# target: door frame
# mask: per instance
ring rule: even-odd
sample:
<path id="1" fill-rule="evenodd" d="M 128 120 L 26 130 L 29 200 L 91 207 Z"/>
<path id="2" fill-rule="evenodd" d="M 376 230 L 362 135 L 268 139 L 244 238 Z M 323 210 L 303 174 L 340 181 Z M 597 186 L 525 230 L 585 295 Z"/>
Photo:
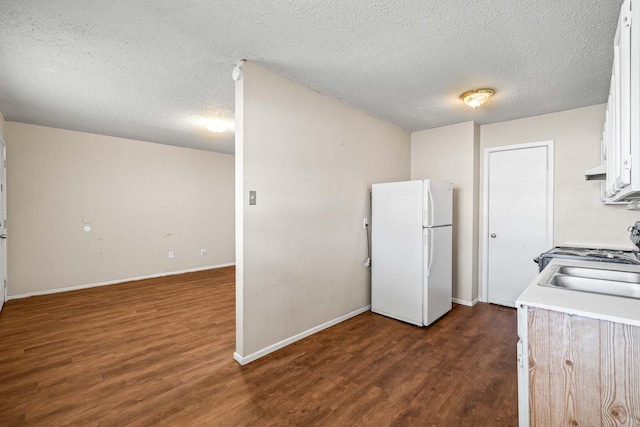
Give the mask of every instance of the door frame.
<path id="1" fill-rule="evenodd" d="M 547 140 L 535 142 L 508 145 L 486 148 L 484 150 L 483 177 L 482 192 L 483 190 L 482 212 L 483 220 L 481 232 L 482 234 L 482 274 L 479 293 L 481 302 L 488 302 L 488 287 L 489 235 L 489 217 L 488 213 L 489 203 L 489 157 L 491 153 L 543 147 L 547 147 L 547 201 L 546 226 L 547 231 L 546 242 L 548 247 L 553 244 L 554 180 L 554 140 Z"/>
<path id="2" fill-rule="evenodd" d="M 7 217 L 7 179 L 6 166 L 7 162 L 6 153 L 7 155 L 6 144 L 1 135 L 0 138 L 0 149 L 2 152 L 2 162 L 0 165 L 2 176 L 3 191 L 1 192 L 3 210 L 0 211 L 0 221 L 5 221 Z M 0 304 L 0 311 L 7 300 L 7 261 L 8 243 L 6 238 L 4 244 L 4 258 L 0 260 L 0 262 L 4 264 L 4 276 L 0 278 L 0 286 L 2 289 L 2 304 Z M 7 234 L 7 229 L 6 224 L 3 228 L 0 224 L 0 233 L 4 227 L 4 233 Z"/>

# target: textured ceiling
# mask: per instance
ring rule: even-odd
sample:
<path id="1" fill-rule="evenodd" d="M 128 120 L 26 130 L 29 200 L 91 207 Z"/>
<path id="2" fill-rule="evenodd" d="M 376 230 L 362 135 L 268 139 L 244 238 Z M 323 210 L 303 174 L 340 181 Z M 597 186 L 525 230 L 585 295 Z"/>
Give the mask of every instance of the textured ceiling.
<path id="1" fill-rule="evenodd" d="M 234 119 L 234 87 L 230 70 L 241 59 L 246 59 L 412 132 L 472 120 L 485 124 L 606 102 L 611 71 L 613 37 L 621 0 L 423 0 L 346 0 L 229 0 L 225 1 L 187 0 L 0 0 L 0 109 L 8 120 L 229 153 L 234 151 L 233 133 L 213 134 L 203 128 L 207 118 Z M 497 94 L 477 111 L 463 105 L 458 97 L 463 91 L 478 87 L 493 87 Z"/>

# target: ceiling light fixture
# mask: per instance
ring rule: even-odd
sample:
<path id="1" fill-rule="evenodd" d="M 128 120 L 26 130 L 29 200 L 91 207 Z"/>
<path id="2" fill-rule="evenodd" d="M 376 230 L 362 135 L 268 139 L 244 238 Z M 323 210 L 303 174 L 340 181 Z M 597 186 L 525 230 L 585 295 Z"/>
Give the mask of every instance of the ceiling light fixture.
<path id="1" fill-rule="evenodd" d="M 476 89 L 465 92 L 460 97 L 465 104 L 473 108 L 477 108 L 484 103 L 494 94 L 494 90 L 486 88 L 481 89 Z"/>
<path id="2" fill-rule="evenodd" d="M 209 131 L 217 133 L 222 133 L 228 130 L 229 130 L 229 125 L 223 121 L 217 120 L 209 123 L 206 127 Z"/>

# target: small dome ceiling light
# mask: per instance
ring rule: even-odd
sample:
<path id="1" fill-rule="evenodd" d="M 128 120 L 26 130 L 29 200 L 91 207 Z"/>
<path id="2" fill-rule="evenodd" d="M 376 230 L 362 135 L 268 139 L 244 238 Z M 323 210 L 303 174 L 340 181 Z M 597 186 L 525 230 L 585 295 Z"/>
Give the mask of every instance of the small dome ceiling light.
<path id="1" fill-rule="evenodd" d="M 223 121 L 217 120 L 209 123 L 206 127 L 209 131 L 217 133 L 221 133 L 226 132 L 231 127 L 226 123 Z"/>
<path id="2" fill-rule="evenodd" d="M 487 88 L 479 89 L 470 90 L 462 94 L 460 97 L 465 104 L 473 108 L 477 108 L 484 103 L 494 94 L 494 90 Z"/>

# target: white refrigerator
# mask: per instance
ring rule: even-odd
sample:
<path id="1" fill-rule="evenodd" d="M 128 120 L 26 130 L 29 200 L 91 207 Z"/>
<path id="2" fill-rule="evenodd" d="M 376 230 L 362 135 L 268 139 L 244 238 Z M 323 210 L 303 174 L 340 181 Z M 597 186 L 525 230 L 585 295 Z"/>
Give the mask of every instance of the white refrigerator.
<path id="1" fill-rule="evenodd" d="M 420 326 L 429 325 L 449 311 L 452 305 L 452 184 L 428 180 L 373 184 L 372 189 L 372 256 L 371 260 L 372 278 L 372 312 Z"/>

